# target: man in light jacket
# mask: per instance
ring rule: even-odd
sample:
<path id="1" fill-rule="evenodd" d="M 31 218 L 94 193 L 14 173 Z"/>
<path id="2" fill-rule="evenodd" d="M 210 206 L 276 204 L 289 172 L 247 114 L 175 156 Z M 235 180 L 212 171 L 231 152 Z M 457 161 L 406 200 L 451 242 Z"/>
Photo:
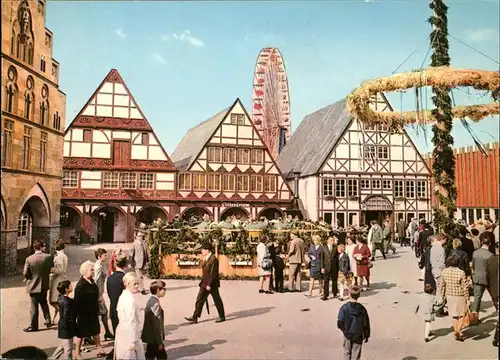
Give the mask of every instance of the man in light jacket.
<path id="1" fill-rule="evenodd" d="M 386 256 L 384 251 L 383 234 L 381 227 L 379 226 L 377 221 L 374 220 L 371 222 L 372 226 L 372 234 L 371 238 L 372 242 L 372 246 L 371 250 L 372 254 L 372 259 L 370 260 L 374 261 L 375 259 L 375 252 L 377 249 L 381 252 L 384 259 L 386 259 Z"/>
<path id="2" fill-rule="evenodd" d="M 301 265 L 305 260 L 305 244 L 303 240 L 297 236 L 297 232 L 292 232 L 290 236 L 291 240 L 288 255 L 287 257 L 289 262 L 289 283 L 288 290 L 292 292 L 300 292 L 301 286 Z M 295 288 L 298 284 L 298 289 Z"/>
<path id="3" fill-rule="evenodd" d="M 139 280 L 139 289 L 143 295 L 146 295 L 147 293 L 144 287 L 144 277 L 147 276 L 147 272 L 149 259 L 148 253 L 144 239 L 144 232 L 142 231 L 145 226 L 144 224 L 141 224 L 141 229 L 136 234 L 133 245 L 133 249 L 131 257 L 136 274 Z"/>
<path id="4" fill-rule="evenodd" d="M 441 283 L 441 274 L 445 267 L 445 258 L 446 260 L 445 250 L 443 246 L 446 242 L 446 238 L 443 236 L 430 235 L 427 240 L 431 242 L 430 256 L 430 260 L 431 272 L 433 277 L 436 284 L 436 299 L 441 299 L 442 297 L 440 285 Z M 445 315 L 442 311 L 435 315 Z"/>

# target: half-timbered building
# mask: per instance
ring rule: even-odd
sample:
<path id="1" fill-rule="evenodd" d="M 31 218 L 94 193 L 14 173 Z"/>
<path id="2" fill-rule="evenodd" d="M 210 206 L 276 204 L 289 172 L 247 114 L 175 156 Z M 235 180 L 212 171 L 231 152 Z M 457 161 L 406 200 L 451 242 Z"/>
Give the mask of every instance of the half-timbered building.
<path id="1" fill-rule="evenodd" d="M 352 117 L 347 109 L 345 100 L 341 100 L 305 117 L 278 158 L 277 163 L 289 181 L 295 180 L 297 187 L 296 191 L 306 211 L 308 219 L 317 220 L 322 217 L 326 222 L 340 227 L 364 225 L 373 220 L 382 221 L 387 218 L 391 220 L 418 218 L 430 219 L 430 196 L 429 191 L 430 171 L 422 157 L 405 131 L 390 131 L 384 125 L 371 126 L 363 125 Z M 371 106 L 380 111 L 392 111 L 391 106 L 383 94 L 372 99 Z"/>
<path id="2" fill-rule="evenodd" d="M 159 217 L 166 219 L 172 217 L 175 210 L 175 194 L 176 170 L 146 118 L 117 70 L 112 69 L 67 129 L 64 140 L 64 158 L 62 188 L 61 233 L 67 239 L 72 237 L 85 241 L 93 237 L 96 241 L 115 242 L 131 241 L 134 227 L 138 221 L 148 223 Z"/>
<path id="3" fill-rule="evenodd" d="M 172 154 L 172 159 L 179 172 L 178 176 L 177 199 L 182 217 L 187 218 L 193 215 L 200 216 L 207 214 L 216 221 L 222 220 L 231 215 L 244 219 L 265 216 L 272 219 L 278 216 L 283 216 L 292 199 L 292 192 L 288 185 L 239 99 L 237 99 L 231 106 L 189 130 Z"/>

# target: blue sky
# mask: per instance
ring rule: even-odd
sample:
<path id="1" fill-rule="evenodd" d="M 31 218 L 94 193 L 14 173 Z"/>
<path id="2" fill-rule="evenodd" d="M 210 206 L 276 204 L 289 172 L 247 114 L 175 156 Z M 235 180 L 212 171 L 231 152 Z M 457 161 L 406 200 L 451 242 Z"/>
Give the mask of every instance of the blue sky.
<path id="1" fill-rule="evenodd" d="M 60 87 L 67 95 L 67 125 L 73 119 L 111 68 L 117 68 L 169 154 L 173 151 L 188 129 L 228 106 L 239 96 L 250 113 L 254 65 L 260 49 L 267 46 L 278 47 L 283 55 L 289 79 L 292 128 L 296 128 L 305 115 L 343 98 L 364 80 L 390 75 L 407 56 L 417 51 L 398 71 L 403 72 L 421 67 L 429 47 L 430 26 L 426 21 L 431 14 L 427 0 L 359 1 L 335 1 L 175 2 L 141 2 L 137 1 L 97 2 L 49 1 L 47 7 L 46 26 L 54 32 L 54 56 L 60 63 Z M 495 0 L 449 1 L 449 30 L 451 34 L 477 49 L 498 60 L 499 55 L 499 3 Z M 493 70 L 498 69 L 498 64 L 450 38 L 452 66 Z M 473 129 L 483 142 L 499 141 L 499 121 L 497 116 L 473 125 Z M 388 94 L 394 109 L 410 110 L 415 102 L 414 94 L 403 94 Z M 484 102 L 489 99 L 472 90 L 455 91 L 456 100 L 461 104 Z M 432 132 L 428 130 L 428 147 L 422 131 L 416 132 L 410 129 L 409 133 L 421 151 L 430 151 Z M 472 145 L 472 140 L 457 121 L 454 131 L 456 146 Z"/>

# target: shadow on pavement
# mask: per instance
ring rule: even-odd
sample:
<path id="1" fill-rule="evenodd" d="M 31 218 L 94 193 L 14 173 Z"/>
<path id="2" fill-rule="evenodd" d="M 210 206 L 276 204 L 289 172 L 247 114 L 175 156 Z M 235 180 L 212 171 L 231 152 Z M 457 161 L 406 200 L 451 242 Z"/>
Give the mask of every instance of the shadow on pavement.
<path id="1" fill-rule="evenodd" d="M 489 337 L 492 331 L 494 331 L 496 326 L 497 321 L 492 319 L 487 321 L 483 321 L 478 325 L 469 327 L 463 331 L 464 336 L 468 339 L 476 340 L 481 340 Z"/>
<path id="2" fill-rule="evenodd" d="M 219 345 L 223 344 L 227 342 L 227 340 L 214 340 L 204 344 L 193 344 L 171 349 L 167 349 L 168 358 L 171 359 L 190 358 L 194 358 L 201 355 L 211 351 L 215 349 L 215 345 Z"/>
<path id="3" fill-rule="evenodd" d="M 270 312 L 270 310 L 274 309 L 276 307 L 263 307 L 261 308 L 249 309 L 231 313 L 227 315 L 226 316 L 227 321 L 243 318 L 245 318 L 257 316 Z"/>

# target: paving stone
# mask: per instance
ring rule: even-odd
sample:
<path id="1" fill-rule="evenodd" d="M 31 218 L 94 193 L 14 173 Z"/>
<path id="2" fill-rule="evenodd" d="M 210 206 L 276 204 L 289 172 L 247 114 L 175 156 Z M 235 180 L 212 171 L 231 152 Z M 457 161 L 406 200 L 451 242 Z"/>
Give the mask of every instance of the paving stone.
<path id="1" fill-rule="evenodd" d="M 183 318 L 192 314 L 198 287 L 198 281 L 166 280 L 168 291 L 162 302 L 165 311 L 166 331 L 166 348 L 170 359 L 342 359 L 343 336 L 336 327 L 337 314 L 342 303 L 334 298 L 322 303 L 318 296 L 307 298 L 301 293 L 289 293 L 269 295 L 258 293 L 258 283 L 250 281 L 222 281 L 221 292 L 227 315 L 226 323 L 216 324 L 217 312 L 210 298 L 210 316 L 204 311 L 198 324 L 188 324 Z M 423 340 L 423 321 L 414 312 L 423 283 L 418 281 L 419 273 L 414 255 L 403 247 L 396 255 L 385 260 L 376 260 L 372 269 L 372 290 L 361 294 L 360 302 L 366 306 L 371 320 L 372 336 L 367 344 L 363 344 L 363 359 L 496 359 L 497 350 L 491 344 L 497 317 L 488 294 L 485 294 L 481 316 L 485 320 L 481 325 L 465 330 L 464 334 L 468 337 L 464 343 L 455 342 L 451 329 L 451 317 L 439 318 L 433 324 L 433 331 L 439 336 L 428 343 Z M 50 354 L 58 344 L 56 328 L 28 334 L 22 332 L 29 319 L 29 299 L 24 290 L 20 277 L 2 278 L 2 314 L 1 353 L 16 346 L 31 345 L 41 347 Z M 93 252 L 98 246 L 113 250 L 117 244 L 101 245 L 70 245 L 67 250 L 70 264 L 70 280 L 77 282 L 79 265 L 86 260 L 94 260 Z M 137 295 L 140 306 L 145 307 L 148 296 Z M 85 358 L 91 358 L 96 356 L 95 351 L 81 355 Z M 123 244 L 123 248 L 130 249 L 130 244 Z"/>

